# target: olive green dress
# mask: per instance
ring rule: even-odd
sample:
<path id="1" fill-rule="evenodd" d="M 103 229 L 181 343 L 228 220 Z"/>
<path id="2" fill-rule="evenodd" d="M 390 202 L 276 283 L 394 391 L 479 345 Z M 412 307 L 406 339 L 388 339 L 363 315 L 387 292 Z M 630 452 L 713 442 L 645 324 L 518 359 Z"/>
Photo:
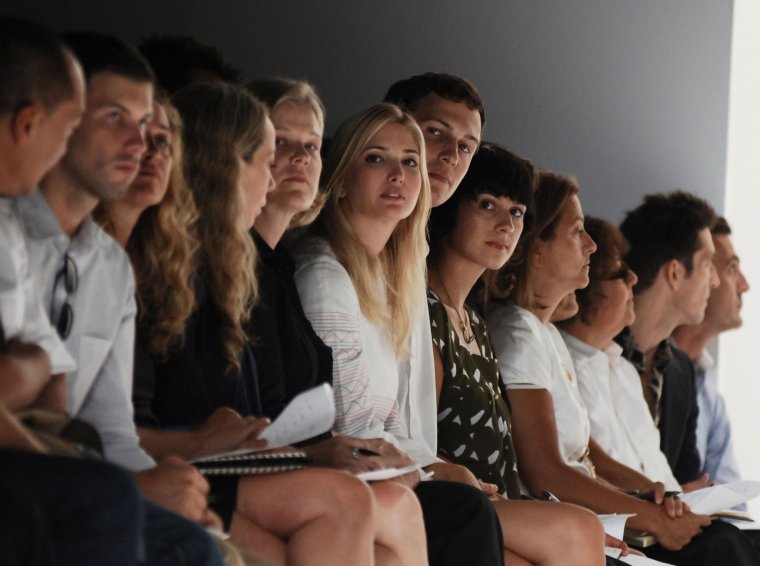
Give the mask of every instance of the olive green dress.
<path id="1" fill-rule="evenodd" d="M 428 288 L 428 305 L 430 316 L 433 345 L 440 355 L 443 363 L 443 380 L 438 406 L 438 450 L 440 455 L 451 462 L 465 466 L 481 481 L 496 484 L 501 494 L 506 494 L 509 498 L 518 499 L 520 495 L 516 462 L 510 427 L 510 410 L 500 388 L 498 365 L 493 353 L 491 341 L 484 320 L 465 304 L 481 355 L 471 353 L 462 342 L 453 327 L 445 307 L 436 294 Z"/>

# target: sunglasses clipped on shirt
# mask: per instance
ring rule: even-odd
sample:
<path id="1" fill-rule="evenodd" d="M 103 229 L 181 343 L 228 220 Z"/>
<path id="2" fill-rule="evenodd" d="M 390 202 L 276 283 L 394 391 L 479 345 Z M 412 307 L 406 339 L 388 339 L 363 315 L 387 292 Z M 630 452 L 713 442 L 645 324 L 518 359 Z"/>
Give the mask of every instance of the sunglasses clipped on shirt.
<path id="1" fill-rule="evenodd" d="M 61 339 L 65 340 L 69 335 L 73 326 L 74 314 L 73 309 L 69 302 L 69 297 L 77 290 L 78 282 L 78 272 L 76 263 L 68 253 L 65 253 L 63 266 L 56 275 L 53 290 L 53 300 L 52 317 L 57 331 Z M 60 308 L 55 306 L 60 303 Z M 64 292 L 62 294 L 59 289 Z"/>

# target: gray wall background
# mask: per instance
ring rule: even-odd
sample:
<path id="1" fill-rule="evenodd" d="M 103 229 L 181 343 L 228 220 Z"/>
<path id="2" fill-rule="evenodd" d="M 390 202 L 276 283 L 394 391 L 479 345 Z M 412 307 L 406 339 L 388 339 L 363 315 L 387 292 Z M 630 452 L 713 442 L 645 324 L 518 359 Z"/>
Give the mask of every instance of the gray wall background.
<path id="1" fill-rule="evenodd" d="M 733 0 L 478 0 L 384 0 L 159 0 L 151 2 L 3 0 L 2 13 L 26 17 L 60 30 L 91 29 L 114 33 L 132 42 L 154 33 L 186 34 L 215 45 L 250 78 L 277 73 L 311 80 L 318 88 L 328 108 L 328 132 L 350 114 L 378 100 L 393 80 L 428 70 L 441 70 L 469 77 L 480 88 L 487 106 L 486 138 L 504 144 L 544 167 L 578 176 L 586 212 L 617 221 L 648 192 L 685 188 L 706 198 L 721 212 L 724 204 L 732 12 Z"/>

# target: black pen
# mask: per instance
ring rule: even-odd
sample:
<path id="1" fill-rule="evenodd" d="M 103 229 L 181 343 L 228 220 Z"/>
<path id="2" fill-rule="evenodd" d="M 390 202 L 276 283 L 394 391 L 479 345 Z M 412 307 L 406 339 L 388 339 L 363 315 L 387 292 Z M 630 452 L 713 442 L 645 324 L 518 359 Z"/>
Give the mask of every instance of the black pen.
<path id="1" fill-rule="evenodd" d="M 652 491 L 645 492 L 641 492 L 637 490 L 629 491 L 628 494 L 643 500 L 647 501 L 654 502 L 655 493 Z M 677 496 L 682 493 L 678 491 L 667 491 L 664 493 L 664 497 L 672 497 Z"/>

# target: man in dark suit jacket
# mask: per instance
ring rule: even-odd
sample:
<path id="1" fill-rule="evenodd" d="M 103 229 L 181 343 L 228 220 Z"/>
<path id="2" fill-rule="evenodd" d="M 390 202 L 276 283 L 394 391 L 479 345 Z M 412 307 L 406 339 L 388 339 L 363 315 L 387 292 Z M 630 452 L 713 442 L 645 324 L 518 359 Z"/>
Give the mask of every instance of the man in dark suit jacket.
<path id="1" fill-rule="evenodd" d="M 635 322 L 618 341 L 623 344 L 626 356 L 639 370 L 643 392 L 653 418 L 661 433 L 661 447 L 678 481 L 683 484 L 699 480 L 700 461 L 696 445 L 697 402 L 694 369 L 688 357 L 667 339 L 678 325 L 697 324 L 702 321 L 711 291 L 719 282 L 712 260 L 715 250 L 709 230 L 715 219 L 714 211 L 705 201 L 685 192 L 677 192 L 666 195 L 648 195 L 639 207 L 628 213 L 620 228 L 632 246 L 624 259 L 630 268 L 637 273 L 639 280 L 634 289 Z"/>

